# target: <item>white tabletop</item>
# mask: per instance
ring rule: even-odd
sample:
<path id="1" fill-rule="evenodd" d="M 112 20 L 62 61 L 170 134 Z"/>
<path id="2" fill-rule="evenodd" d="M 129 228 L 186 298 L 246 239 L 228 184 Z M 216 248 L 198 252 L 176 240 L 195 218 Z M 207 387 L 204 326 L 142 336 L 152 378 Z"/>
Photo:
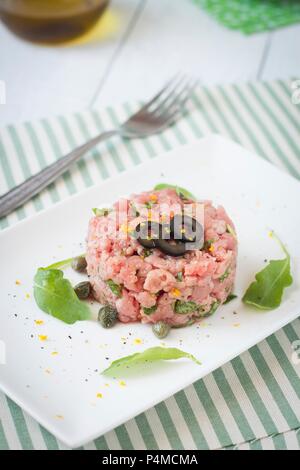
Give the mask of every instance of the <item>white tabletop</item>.
<path id="1" fill-rule="evenodd" d="M 112 0 L 105 22 L 111 26 L 111 32 L 104 38 L 95 42 L 65 47 L 46 47 L 25 42 L 12 35 L 4 26 L 0 24 L 0 79 L 6 84 L 6 105 L 0 105 L 0 125 L 78 110 L 92 106 L 101 106 L 149 96 L 159 87 L 166 78 L 179 71 L 198 77 L 204 85 L 227 82 L 295 77 L 300 75 L 300 24 L 272 32 L 248 36 L 222 27 L 190 0 Z"/>

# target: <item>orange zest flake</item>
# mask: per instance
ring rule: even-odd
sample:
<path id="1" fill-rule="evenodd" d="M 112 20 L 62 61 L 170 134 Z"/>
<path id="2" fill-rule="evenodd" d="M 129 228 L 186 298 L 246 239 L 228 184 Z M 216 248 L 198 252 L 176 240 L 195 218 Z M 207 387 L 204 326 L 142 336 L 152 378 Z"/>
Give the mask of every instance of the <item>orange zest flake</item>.
<path id="1" fill-rule="evenodd" d="M 121 380 L 120 382 L 119 380 L 119 386 L 122 387 L 126 387 L 126 385 L 125 381 Z"/>
<path id="2" fill-rule="evenodd" d="M 127 225 L 129 224 L 123 224 L 120 226 L 120 230 L 124 233 L 129 233 L 133 231 L 133 229 L 132 228 Z"/>
<path id="3" fill-rule="evenodd" d="M 41 341 L 47 341 L 48 340 L 48 336 L 46 335 L 38 335 L 38 339 Z"/>
<path id="4" fill-rule="evenodd" d="M 30 294 L 28 293 L 25 294 L 25 299 L 30 299 Z"/>
<path id="5" fill-rule="evenodd" d="M 177 297 L 179 297 L 181 295 L 181 291 L 180 290 L 176 288 L 172 288 L 170 292 L 172 296 Z"/>
<path id="6" fill-rule="evenodd" d="M 39 326 L 44 324 L 44 321 L 42 320 L 34 320 L 35 324 Z"/>
<path id="7" fill-rule="evenodd" d="M 55 418 L 59 420 L 63 420 L 64 418 L 64 416 L 62 415 L 56 415 Z"/>
<path id="8" fill-rule="evenodd" d="M 175 214 L 174 211 L 171 210 L 170 213 L 170 218 L 174 218 Z"/>
<path id="9" fill-rule="evenodd" d="M 233 327 L 237 328 L 240 327 L 240 323 L 237 323 L 233 324 Z"/>
<path id="10" fill-rule="evenodd" d="M 106 386 L 104 387 L 108 387 L 111 386 L 107 383 L 103 384 Z"/>
<path id="11" fill-rule="evenodd" d="M 97 393 L 96 397 L 99 398 L 103 398 L 103 394 L 101 393 Z"/>
<path id="12" fill-rule="evenodd" d="M 51 351 L 51 356 L 57 356 L 58 354 L 58 352 L 57 351 L 53 351 L 52 353 Z"/>
<path id="13" fill-rule="evenodd" d="M 211 252 L 212 252 L 216 249 L 215 248 L 213 244 L 212 243 L 208 250 Z"/>
<path id="14" fill-rule="evenodd" d="M 16 280 L 15 283 L 15 284 L 19 286 L 20 284 L 21 286 L 21 281 L 20 280 Z"/>
<path id="15" fill-rule="evenodd" d="M 134 339 L 133 343 L 137 345 L 142 344 L 143 341 L 139 338 L 135 338 L 137 339 Z"/>
<path id="16" fill-rule="evenodd" d="M 155 202 L 157 202 L 158 198 L 159 197 L 155 194 L 151 194 L 149 197 L 150 201 Z"/>

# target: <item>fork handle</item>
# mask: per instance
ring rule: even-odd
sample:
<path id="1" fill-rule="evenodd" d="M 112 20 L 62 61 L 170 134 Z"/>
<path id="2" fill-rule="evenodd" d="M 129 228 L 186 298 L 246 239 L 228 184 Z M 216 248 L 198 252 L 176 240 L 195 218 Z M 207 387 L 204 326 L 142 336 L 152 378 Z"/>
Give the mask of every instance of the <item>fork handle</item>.
<path id="1" fill-rule="evenodd" d="M 83 155 L 97 144 L 106 139 L 120 133 L 118 130 L 111 130 L 103 133 L 90 140 L 81 146 L 76 148 L 68 154 L 61 158 L 38 173 L 32 176 L 19 185 L 9 191 L 0 197 L 0 218 L 6 215 L 27 201 L 46 187 L 62 174 Z"/>

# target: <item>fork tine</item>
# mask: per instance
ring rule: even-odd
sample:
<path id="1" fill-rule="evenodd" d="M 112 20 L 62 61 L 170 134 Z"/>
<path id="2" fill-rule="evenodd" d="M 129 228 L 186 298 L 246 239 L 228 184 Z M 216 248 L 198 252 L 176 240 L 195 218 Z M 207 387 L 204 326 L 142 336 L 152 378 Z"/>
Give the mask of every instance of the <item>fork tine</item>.
<path id="1" fill-rule="evenodd" d="M 167 81 L 167 82 L 163 88 L 149 101 L 143 106 L 141 107 L 139 111 L 141 111 L 148 110 L 163 94 L 164 93 L 171 87 L 174 82 L 176 83 L 176 81 L 180 75 L 178 72 L 177 74 Z"/>
<path id="2" fill-rule="evenodd" d="M 162 111 L 156 115 L 163 118 L 167 118 L 169 113 L 175 111 L 180 111 L 190 97 L 192 92 L 198 83 L 198 80 L 191 80 L 187 83 L 186 83 L 182 90 L 173 97 L 172 101 L 171 101 L 163 108 L 157 109 L 157 111 Z"/>
<path id="3" fill-rule="evenodd" d="M 168 87 L 170 88 L 170 90 L 166 96 L 161 100 L 158 101 L 156 107 L 153 109 L 151 109 L 151 112 L 155 113 L 156 112 L 160 109 L 163 108 L 170 99 L 173 96 L 177 94 L 178 94 L 180 87 L 186 81 L 186 77 L 184 76 L 178 76 L 179 80 L 175 81 L 175 82 L 172 87 Z"/>

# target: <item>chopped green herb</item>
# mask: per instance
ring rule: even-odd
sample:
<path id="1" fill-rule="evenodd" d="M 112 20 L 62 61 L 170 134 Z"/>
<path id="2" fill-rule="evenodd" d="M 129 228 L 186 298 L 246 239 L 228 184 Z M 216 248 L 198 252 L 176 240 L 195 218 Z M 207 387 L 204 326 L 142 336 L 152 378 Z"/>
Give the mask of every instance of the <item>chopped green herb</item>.
<path id="1" fill-rule="evenodd" d="M 108 208 L 93 208 L 92 210 L 95 215 L 95 216 L 99 217 L 97 216 L 107 216 L 111 211 L 112 213 L 112 209 Z"/>
<path id="2" fill-rule="evenodd" d="M 109 287 L 113 293 L 114 294 L 119 298 L 122 296 L 122 286 L 114 282 L 114 281 L 110 279 L 106 281 L 106 283 Z"/>
<path id="3" fill-rule="evenodd" d="M 228 267 L 223 274 L 223 276 L 222 274 L 219 278 L 219 281 L 222 282 L 228 277 L 230 273 L 230 269 Z"/>
<path id="4" fill-rule="evenodd" d="M 146 315 L 150 315 L 156 311 L 157 309 L 157 305 L 155 305 L 151 307 L 146 308 L 148 307 L 143 307 L 143 310 Z"/>
<path id="5" fill-rule="evenodd" d="M 142 252 L 141 256 L 144 258 L 145 258 L 151 255 L 152 254 L 152 250 L 148 249 L 144 249 Z"/>
<path id="6" fill-rule="evenodd" d="M 136 366 L 154 362 L 162 360 L 174 360 L 182 358 L 187 358 L 195 362 L 196 364 L 201 365 L 200 361 L 196 359 L 193 355 L 176 348 L 152 347 L 140 353 L 136 353 L 113 361 L 111 365 L 101 373 L 106 374 L 114 377 L 122 375 L 130 368 L 134 368 Z"/>
<path id="7" fill-rule="evenodd" d="M 137 217 L 141 216 L 140 215 L 140 213 L 135 206 L 134 203 L 131 202 L 130 204 L 133 211 L 134 211 L 134 215 Z"/>
<path id="8" fill-rule="evenodd" d="M 177 280 L 181 282 L 182 280 L 183 282 L 183 274 L 184 273 L 180 272 L 179 273 L 178 272 L 176 276 L 175 276 Z"/>
<path id="9" fill-rule="evenodd" d="M 236 240 L 237 238 L 236 234 L 233 228 L 228 224 L 226 224 L 226 232 L 231 234 Z"/>
<path id="10" fill-rule="evenodd" d="M 283 293 L 284 289 L 292 284 L 293 280 L 290 269 L 290 256 L 287 250 L 280 240 L 271 232 L 270 236 L 276 240 L 280 245 L 286 256 L 284 259 L 278 260 L 271 260 L 266 267 L 255 275 L 255 281 L 252 282 L 248 288 L 242 299 L 244 303 L 251 305 L 259 309 L 266 310 L 271 310 L 277 308 L 281 303 Z"/>
<path id="11" fill-rule="evenodd" d="M 176 300 L 175 304 L 174 305 L 174 312 L 180 314 L 185 314 L 194 312 L 199 310 L 199 308 L 200 308 L 198 304 L 192 301 L 188 301 Z"/>
<path id="12" fill-rule="evenodd" d="M 34 297 L 37 304 L 41 310 L 63 321 L 68 324 L 72 324 L 78 321 L 88 320 L 91 315 L 90 309 L 86 304 L 79 300 L 69 280 L 65 279 L 62 271 L 57 269 L 39 268 L 34 278 Z"/>
<path id="13" fill-rule="evenodd" d="M 224 305 L 228 303 L 234 299 L 237 298 L 237 295 L 233 294 L 229 294 L 227 298 L 223 304 Z"/>
<path id="14" fill-rule="evenodd" d="M 206 317 L 211 315 L 215 313 L 220 304 L 220 302 L 219 301 L 215 301 L 211 306 L 210 310 L 202 316 L 205 316 Z"/>
<path id="15" fill-rule="evenodd" d="M 214 242 L 214 239 L 209 239 L 205 241 L 203 245 L 203 249 L 202 247 L 203 250 L 208 250 Z"/>
<path id="16" fill-rule="evenodd" d="M 154 190 L 160 190 L 168 188 L 174 189 L 179 197 L 184 200 L 189 199 L 196 200 L 195 196 L 192 193 L 185 189 L 176 185 L 174 185 L 163 183 L 159 183 L 161 184 L 157 184 L 154 188 Z"/>

